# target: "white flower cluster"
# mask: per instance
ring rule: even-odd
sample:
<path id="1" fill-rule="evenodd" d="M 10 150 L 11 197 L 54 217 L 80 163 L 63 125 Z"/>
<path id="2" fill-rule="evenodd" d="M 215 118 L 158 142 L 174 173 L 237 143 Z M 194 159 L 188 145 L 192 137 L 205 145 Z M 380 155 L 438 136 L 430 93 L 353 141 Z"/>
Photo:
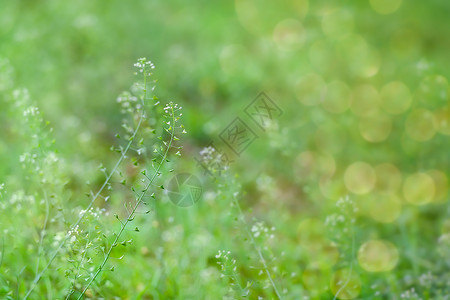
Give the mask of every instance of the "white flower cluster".
<path id="1" fill-rule="evenodd" d="M 126 92 L 122 92 L 117 98 L 116 101 L 121 105 L 122 113 L 128 112 L 132 113 L 135 109 L 139 109 L 141 108 L 141 104 L 137 103 L 138 98 L 134 96 L 129 92 L 124 91 Z"/>
<path id="2" fill-rule="evenodd" d="M 0 198 L 3 196 L 2 191 L 6 190 L 5 189 L 4 186 L 5 188 L 5 184 L 3 183 L 1 184 L 0 185 Z M 2 205 L 0 205 L 0 208 L 3 208 Z M 1 204 L 1 201 L 0 203 Z"/>
<path id="3" fill-rule="evenodd" d="M 80 217 L 86 214 L 87 214 L 94 218 L 95 219 L 100 219 L 101 215 L 107 210 L 103 208 L 101 209 L 97 207 L 95 209 L 92 207 L 88 210 L 81 210 L 79 213 L 79 215 Z"/>
<path id="4" fill-rule="evenodd" d="M 79 228 L 79 225 L 76 225 L 74 228 L 68 231 L 68 235 L 71 236 L 75 236 L 79 235 L 80 231 L 81 232 Z"/>
<path id="5" fill-rule="evenodd" d="M 19 158 L 20 162 L 24 164 L 24 168 L 26 163 L 27 164 L 34 165 L 35 167 L 35 171 L 39 171 L 40 170 L 40 166 L 38 166 L 37 161 L 37 154 L 25 153 L 23 153 Z"/>
<path id="6" fill-rule="evenodd" d="M 421 286 L 428 287 L 432 285 L 435 280 L 435 278 L 431 272 L 426 272 L 428 273 L 423 273 L 419 278 L 419 282 Z"/>
<path id="7" fill-rule="evenodd" d="M 199 152 L 200 156 L 200 159 L 204 168 L 208 170 L 210 172 L 214 174 L 216 173 L 221 174 L 222 171 L 227 171 L 229 168 L 229 162 L 226 158 L 226 156 L 215 149 L 214 147 L 209 146 L 204 148 Z"/>
<path id="8" fill-rule="evenodd" d="M 414 288 L 411 288 L 411 289 L 404 292 L 400 295 L 400 298 L 405 299 L 412 299 L 417 300 L 421 300 L 423 299 L 419 297 Z"/>
<path id="9" fill-rule="evenodd" d="M 199 153 L 203 160 L 206 161 L 211 161 L 213 158 L 216 151 L 214 147 L 208 146 L 210 147 L 204 147 Z"/>
<path id="10" fill-rule="evenodd" d="M 148 60 L 144 57 L 145 58 L 139 58 L 137 62 L 133 65 L 138 68 L 139 68 L 139 73 L 143 73 L 150 69 L 155 69 L 155 68 L 154 64 L 150 61 L 146 61 Z M 151 75 L 151 73 L 147 73 L 147 75 Z"/>
<path id="11" fill-rule="evenodd" d="M 222 277 L 230 274 L 226 274 L 229 273 L 232 269 L 232 272 L 236 272 L 237 269 L 236 264 L 236 260 L 231 258 L 230 259 L 231 251 L 219 250 L 217 255 L 215 256 L 218 261 L 217 263 L 221 266 L 221 271 L 223 272 Z"/>
<path id="12" fill-rule="evenodd" d="M 256 238 L 264 234 L 267 238 L 272 239 L 274 238 L 274 234 L 269 232 L 273 232 L 275 231 L 275 227 L 271 227 L 269 230 L 269 228 L 265 226 L 263 222 L 257 222 L 252 226 L 251 231 L 254 237 Z"/>
<path id="13" fill-rule="evenodd" d="M 352 212 L 356 212 L 357 210 L 358 209 L 354 207 L 354 203 L 350 198 L 348 195 L 344 197 L 342 197 L 337 201 L 336 206 L 338 208 L 342 211 L 345 211 L 350 213 Z"/>
<path id="14" fill-rule="evenodd" d="M 175 103 L 171 102 L 167 104 L 165 104 L 167 105 L 163 108 L 165 113 L 170 113 L 172 109 L 175 111 L 183 109 L 182 108 L 182 107 Z M 182 114 L 179 115 L 182 116 Z"/>
<path id="15" fill-rule="evenodd" d="M 345 216 L 344 216 L 340 214 L 334 214 L 327 216 L 325 220 L 325 225 L 328 226 L 335 227 L 341 224 L 344 224 L 346 219 Z"/>
<path id="16" fill-rule="evenodd" d="M 35 106 L 31 106 L 27 108 L 26 108 L 23 113 L 24 116 L 26 117 L 30 115 L 33 116 L 39 115 L 39 108 Z"/>

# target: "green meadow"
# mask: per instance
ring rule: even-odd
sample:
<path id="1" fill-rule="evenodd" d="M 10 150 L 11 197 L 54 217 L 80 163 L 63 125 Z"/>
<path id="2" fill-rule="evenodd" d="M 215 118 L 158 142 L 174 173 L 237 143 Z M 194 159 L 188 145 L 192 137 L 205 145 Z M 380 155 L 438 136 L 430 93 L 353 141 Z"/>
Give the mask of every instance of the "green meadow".
<path id="1" fill-rule="evenodd" d="M 122 1 L 1 0 L 0 13 L 0 299 L 325 299 L 450 299 L 450 55 L 450 2 L 443 0 L 344 0 Z"/>

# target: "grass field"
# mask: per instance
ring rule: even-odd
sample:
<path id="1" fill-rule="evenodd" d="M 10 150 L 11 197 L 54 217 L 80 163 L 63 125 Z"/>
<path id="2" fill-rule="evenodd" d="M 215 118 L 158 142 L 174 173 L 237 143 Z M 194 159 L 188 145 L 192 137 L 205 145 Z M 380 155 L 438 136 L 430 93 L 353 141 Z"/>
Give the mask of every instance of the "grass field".
<path id="1" fill-rule="evenodd" d="M 0 299 L 450 299 L 450 208 L 449 204 L 450 148 L 450 25 L 450 3 L 446 0 L 400 0 L 326 1 L 322 0 L 146 1 L 4 1 L 0 3 Z"/>

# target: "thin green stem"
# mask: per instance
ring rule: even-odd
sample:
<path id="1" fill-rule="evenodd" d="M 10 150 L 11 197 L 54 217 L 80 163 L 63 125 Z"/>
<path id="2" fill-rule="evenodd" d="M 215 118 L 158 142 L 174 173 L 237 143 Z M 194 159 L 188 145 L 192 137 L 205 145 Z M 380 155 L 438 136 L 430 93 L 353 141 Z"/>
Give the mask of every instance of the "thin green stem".
<path id="1" fill-rule="evenodd" d="M 261 251 L 257 245 L 249 228 L 249 226 L 245 219 L 245 216 L 236 197 L 236 196 L 233 195 L 233 200 L 238 210 L 241 220 L 244 224 L 245 230 L 246 231 L 251 243 L 255 249 L 257 253 L 265 271 L 278 299 L 282 299 L 282 297 L 275 284 L 272 277 L 268 267 L 265 259 Z"/>
<path id="2" fill-rule="evenodd" d="M 351 252 L 350 269 L 347 280 L 346 281 L 336 293 L 333 299 L 334 300 L 336 300 L 338 296 L 347 285 L 349 284 L 351 277 L 353 269 L 354 260 L 353 255 L 354 257 L 355 239 L 355 234 L 353 229 L 352 232 L 352 241 Z"/>
<path id="3" fill-rule="evenodd" d="M 122 234 L 126 228 L 127 224 L 133 220 L 137 209 L 141 203 L 148 190 L 149 190 L 157 176 L 159 176 L 161 168 L 166 160 L 174 138 L 175 124 L 175 116 L 174 111 L 172 106 L 172 131 L 169 143 L 161 160 L 157 168 L 150 179 L 148 183 L 138 198 L 132 210 L 127 217 L 124 222 L 121 222 L 121 227 L 107 253 L 103 261 L 95 273 L 91 278 L 82 292 L 77 299 L 80 300 L 87 290 L 95 280 L 104 268 L 110 257 L 113 248 L 117 246 L 119 240 Z"/>
<path id="4" fill-rule="evenodd" d="M 47 194 L 45 189 L 43 189 L 43 192 L 46 205 L 46 213 L 43 227 L 41 231 L 39 244 L 38 249 L 38 254 L 36 268 L 36 275 L 39 271 L 39 268 L 41 255 L 43 242 L 48 221 L 49 213 L 49 206 Z"/>
<path id="5" fill-rule="evenodd" d="M 70 291 L 66 297 L 66 300 L 74 293 L 75 289 L 75 284 L 77 279 L 80 272 L 81 267 L 84 261 L 88 250 L 88 246 L 90 242 L 88 239 L 85 246 L 84 252 L 80 261 L 78 264 L 78 266 L 75 274 L 74 275 L 74 279 L 72 285 L 72 287 Z"/>
<path id="6" fill-rule="evenodd" d="M 121 153 L 120 157 L 100 188 L 97 193 L 93 195 L 91 200 L 87 207 L 74 224 L 71 226 L 69 231 L 74 229 L 75 227 L 79 225 L 87 213 L 94 203 L 99 197 L 104 190 L 108 185 L 111 180 L 112 176 L 114 175 L 125 158 L 140 128 L 144 118 L 145 112 L 143 108 L 142 108 L 138 123 L 132 135 L 129 139 L 129 141 L 125 148 Z M 37 273 L 29 289 L 23 299 L 26 300 L 34 289 L 44 274 L 56 258 L 70 236 L 69 234 L 66 234 L 64 238 L 61 241 L 46 265 L 40 273 Z M 145 86 L 144 95 L 144 100 L 146 97 L 146 88 Z M 144 81 L 146 85 L 146 76 L 144 76 Z"/>

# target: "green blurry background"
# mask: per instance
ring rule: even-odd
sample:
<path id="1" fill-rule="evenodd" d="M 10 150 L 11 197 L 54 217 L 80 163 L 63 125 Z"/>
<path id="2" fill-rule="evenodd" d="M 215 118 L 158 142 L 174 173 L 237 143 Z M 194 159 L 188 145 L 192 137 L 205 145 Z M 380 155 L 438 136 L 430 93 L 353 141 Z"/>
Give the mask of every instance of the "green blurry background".
<path id="1" fill-rule="evenodd" d="M 185 138 L 185 162 L 180 162 L 179 169 L 192 167 L 192 158 L 213 139 L 237 116 L 245 116 L 243 109 L 263 90 L 285 112 L 269 130 L 263 131 L 247 120 L 259 137 L 232 165 L 232 171 L 237 173 L 244 192 L 243 207 L 252 210 L 247 215 L 277 228 L 274 249 L 283 289 L 288 291 L 287 298 L 294 299 L 306 295 L 330 300 L 330 292 L 313 293 L 305 272 L 310 266 L 302 230 L 314 231 L 312 220 L 325 219 L 339 197 L 349 194 L 358 207 L 359 231 L 356 244 L 358 248 L 369 240 L 381 239 L 393 242 L 399 253 L 399 264 L 389 273 L 372 273 L 362 268 L 364 299 L 377 299 L 371 289 L 373 282 L 380 283 L 385 298 L 416 286 L 416 290 L 425 291 L 416 280 L 427 271 L 435 272 L 437 277 L 448 278 L 448 267 L 435 249 L 440 237 L 450 233 L 448 199 L 450 112 L 448 79 L 450 75 L 450 2 L 445 0 L 281 1 L 255 0 L 216 1 L 0 1 L 0 91 L 11 87 L 25 87 L 52 125 L 59 154 L 73 166 L 74 195 L 102 161 L 109 166 L 116 156 L 108 151 L 122 119 L 115 99 L 120 92 L 129 88 L 135 79 L 132 66 L 138 57 L 147 57 L 156 64 L 155 77 L 158 81 L 155 93 L 165 102 L 172 100 L 184 107 L 184 124 L 190 133 Z M 153 231 L 176 230 L 172 245 L 147 245 L 144 238 L 136 243 L 136 249 L 150 249 L 151 254 L 140 252 L 121 266 L 112 280 L 129 288 L 122 297 L 135 297 L 138 290 L 158 298 L 217 299 L 227 288 L 210 268 L 215 252 L 223 246 L 233 249 L 245 267 L 248 249 L 234 241 L 237 233 L 229 219 L 229 200 L 211 197 L 213 188 L 198 205 L 183 211 L 168 203 L 159 209 L 160 228 L 150 228 L 143 235 L 156 242 Z M 0 142 L 0 180 L 7 182 L 15 174 L 22 146 L 19 137 L 4 129 Z M 166 270 L 166 281 L 163 285 L 154 277 L 158 270 Z M 203 241 L 205 247 L 198 253 L 191 253 L 197 248 L 196 239 Z M 169 252 L 159 257 L 151 251 L 159 247 Z M 0 112 L 5 129 L 13 121 Z M 243 267 L 242 276 L 250 281 L 252 272 Z M 208 280 L 200 282 L 199 274 L 208 271 Z M 105 295 L 119 295 L 112 287 Z M 0 110 L 5 112 L 7 104 L 1 101 Z M 428 288 L 429 292 L 443 290 L 439 287 Z"/>

